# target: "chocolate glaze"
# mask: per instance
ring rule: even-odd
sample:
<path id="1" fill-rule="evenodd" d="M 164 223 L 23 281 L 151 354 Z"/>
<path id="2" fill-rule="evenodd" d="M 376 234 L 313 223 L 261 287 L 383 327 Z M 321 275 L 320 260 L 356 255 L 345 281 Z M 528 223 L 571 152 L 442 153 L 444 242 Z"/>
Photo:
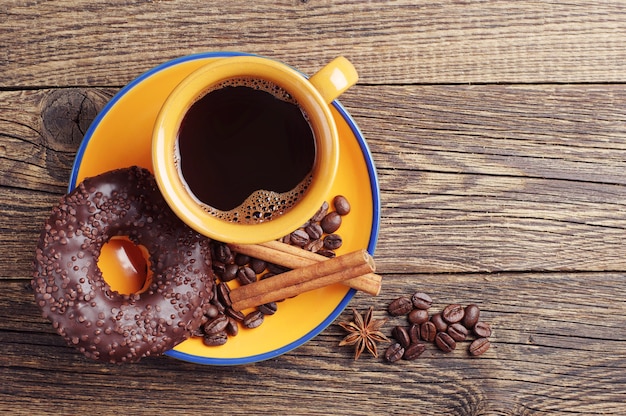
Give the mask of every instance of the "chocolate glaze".
<path id="1" fill-rule="evenodd" d="M 208 239 L 185 226 L 171 211 L 162 197 L 151 173 L 144 168 L 132 167 L 112 171 L 83 181 L 75 190 L 62 198 L 47 221 L 37 246 L 32 284 L 38 306 L 68 343 L 90 358 L 116 363 L 137 361 L 146 356 L 161 354 L 189 337 L 201 324 L 204 313 L 213 295 L 214 284 Z M 144 245 L 150 254 L 149 260 L 153 273 L 150 287 L 141 294 L 123 295 L 113 291 L 103 278 L 97 263 L 102 247 L 112 236 L 127 236 L 133 243 Z"/>

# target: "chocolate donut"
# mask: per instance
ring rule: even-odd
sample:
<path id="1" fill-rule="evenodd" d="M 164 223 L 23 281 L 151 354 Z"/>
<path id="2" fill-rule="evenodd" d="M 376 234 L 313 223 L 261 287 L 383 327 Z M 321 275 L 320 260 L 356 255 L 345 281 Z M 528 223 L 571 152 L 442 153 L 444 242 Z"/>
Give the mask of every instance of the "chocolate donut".
<path id="1" fill-rule="evenodd" d="M 204 313 L 213 295 L 214 284 L 210 255 L 209 240 L 184 225 L 171 211 L 162 196 L 151 173 L 144 168 L 132 167 L 111 171 L 85 180 L 74 190 L 62 198 L 47 221 L 37 246 L 32 283 L 37 304 L 59 333 L 70 344 L 90 358 L 116 363 L 137 361 L 146 356 L 161 354 L 189 337 L 201 324 Z M 102 247 L 114 236 L 126 236 L 134 243 L 147 249 L 152 278 L 148 287 L 141 293 L 124 295 L 113 290 L 103 278 L 98 262 Z"/>

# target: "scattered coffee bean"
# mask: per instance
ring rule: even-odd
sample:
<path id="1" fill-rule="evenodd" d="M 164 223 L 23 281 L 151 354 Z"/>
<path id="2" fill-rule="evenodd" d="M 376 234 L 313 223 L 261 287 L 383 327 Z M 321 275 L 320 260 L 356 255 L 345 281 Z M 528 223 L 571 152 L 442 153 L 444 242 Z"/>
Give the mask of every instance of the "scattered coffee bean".
<path id="1" fill-rule="evenodd" d="M 420 325 L 420 332 L 421 338 L 425 341 L 432 342 L 434 341 L 436 336 L 437 330 L 436 326 L 430 321 L 428 321 Z"/>
<path id="2" fill-rule="evenodd" d="M 472 330 L 477 322 L 478 322 L 480 314 L 480 310 L 478 306 L 474 304 L 469 304 L 465 309 L 464 318 L 463 316 L 462 324 L 468 329 Z"/>
<path id="3" fill-rule="evenodd" d="M 228 323 L 225 329 L 225 332 L 230 336 L 234 336 L 238 335 L 239 329 L 238 321 L 233 318 L 229 317 L 228 319 Z"/>
<path id="4" fill-rule="evenodd" d="M 228 340 L 228 336 L 225 331 L 224 331 L 213 334 L 207 335 L 205 334 L 203 337 L 203 341 L 204 345 L 211 346 L 217 346 L 224 345 L 227 341 Z"/>
<path id="5" fill-rule="evenodd" d="M 320 239 L 315 239 L 317 240 L 310 240 L 303 248 L 308 251 L 309 251 L 320 254 L 318 252 L 324 248 L 324 241 Z"/>
<path id="6" fill-rule="evenodd" d="M 431 316 L 431 321 L 435 326 L 438 332 L 445 332 L 447 329 L 448 325 L 444 319 L 443 318 L 441 313 L 437 313 Z"/>
<path id="7" fill-rule="evenodd" d="M 217 289 L 217 297 L 220 303 L 226 307 L 230 307 L 232 304 L 230 297 L 230 289 L 229 287 L 226 283 L 222 282 L 218 284 Z"/>
<path id="8" fill-rule="evenodd" d="M 264 315 L 272 315 L 276 313 L 278 308 L 276 302 L 271 302 L 258 306 L 257 310 L 258 309 Z"/>
<path id="9" fill-rule="evenodd" d="M 491 336 L 491 329 L 490 325 L 484 322 L 479 321 L 474 327 L 473 330 L 476 335 L 481 338 L 487 338 Z"/>
<path id="10" fill-rule="evenodd" d="M 329 234 L 333 233 L 338 230 L 341 225 L 342 221 L 341 216 L 337 212 L 333 211 L 325 216 L 321 221 L 320 224 L 322 228 L 325 233 Z"/>
<path id="11" fill-rule="evenodd" d="M 290 238 L 291 244 L 299 247 L 303 247 L 308 243 L 310 239 L 309 234 L 307 234 L 307 232 L 302 229 L 299 229 L 291 233 Z"/>
<path id="12" fill-rule="evenodd" d="M 323 235 L 323 230 L 319 223 L 311 223 L 305 227 L 305 231 L 309 236 L 311 240 L 320 240 Z"/>
<path id="13" fill-rule="evenodd" d="M 412 344 L 418 343 L 421 339 L 421 337 L 420 324 L 414 324 L 410 326 L 409 331 L 409 335 L 411 343 Z"/>
<path id="14" fill-rule="evenodd" d="M 235 264 L 239 266 L 243 266 L 249 263 L 250 261 L 250 257 L 247 255 L 236 253 L 235 256 L 234 260 Z"/>
<path id="15" fill-rule="evenodd" d="M 452 304 L 443 309 L 441 314 L 442 318 L 449 324 L 459 322 L 463 319 L 465 311 L 461 305 L 457 304 Z"/>
<path id="16" fill-rule="evenodd" d="M 237 274 L 237 281 L 242 285 L 246 285 L 251 283 L 256 282 L 256 273 L 251 268 L 247 266 L 242 266 L 239 270 Z"/>
<path id="17" fill-rule="evenodd" d="M 334 251 L 326 249 L 321 249 L 316 253 L 322 255 L 328 258 L 332 258 L 336 256 L 336 254 Z"/>
<path id="18" fill-rule="evenodd" d="M 469 351 L 472 356 L 478 356 L 483 354 L 489 349 L 491 345 L 490 341 L 486 338 L 477 338 L 470 344 Z"/>
<path id="19" fill-rule="evenodd" d="M 217 317 L 209 321 L 204 325 L 203 330 L 206 335 L 212 335 L 223 331 L 226 327 L 228 323 L 228 318 L 224 315 L 218 315 Z"/>
<path id="20" fill-rule="evenodd" d="M 229 307 L 225 309 L 225 314 L 239 322 L 243 322 L 245 315 L 240 311 L 236 311 Z"/>
<path id="21" fill-rule="evenodd" d="M 210 304 L 207 308 L 205 312 L 205 316 L 210 319 L 217 317 L 219 313 L 219 311 L 218 307 L 212 304 Z"/>
<path id="22" fill-rule="evenodd" d="M 315 213 L 311 219 L 312 222 L 319 222 L 326 216 L 328 212 L 329 206 L 328 202 L 324 201 L 322 205 L 319 210 Z"/>
<path id="23" fill-rule="evenodd" d="M 448 333 L 444 332 L 438 332 L 435 338 L 435 343 L 440 350 L 447 353 L 453 351 L 456 347 L 456 343 L 452 337 Z"/>
<path id="24" fill-rule="evenodd" d="M 232 262 L 234 258 L 230 249 L 226 244 L 217 244 L 214 251 L 215 259 L 225 264 Z"/>
<path id="25" fill-rule="evenodd" d="M 412 302 L 415 307 L 415 308 L 425 310 L 430 308 L 432 304 L 432 298 L 428 295 L 424 293 L 418 292 L 414 294 L 413 294 L 411 298 Z"/>
<path id="26" fill-rule="evenodd" d="M 221 277 L 221 281 L 223 282 L 227 282 L 235 279 L 239 270 L 239 268 L 236 264 L 232 263 L 231 263 L 224 266 L 224 271 Z"/>
<path id="27" fill-rule="evenodd" d="M 388 312 L 393 316 L 407 315 L 413 308 L 413 303 L 409 298 L 405 297 L 400 297 L 392 302 L 388 307 Z"/>
<path id="28" fill-rule="evenodd" d="M 462 325 L 462 324 L 457 322 L 452 324 L 448 326 L 447 333 L 457 342 L 461 342 L 466 340 L 469 330 Z"/>
<path id="29" fill-rule="evenodd" d="M 335 250 L 339 249 L 342 245 L 342 237 L 337 234 L 333 233 L 328 235 L 324 237 L 323 244 L 326 249 Z"/>
<path id="30" fill-rule="evenodd" d="M 342 195 L 338 195 L 334 197 L 333 201 L 333 205 L 335 210 L 339 215 L 344 216 L 348 214 L 350 212 L 351 208 L 350 204 L 347 199 L 343 196 Z"/>
<path id="31" fill-rule="evenodd" d="M 243 325 L 247 328 L 251 329 L 259 326 L 263 323 L 264 319 L 264 314 L 258 310 L 256 311 L 251 312 L 247 315 L 246 315 L 243 321 Z"/>
<path id="32" fill-rule="evenodd" d="M 413 309 L 408 315 L 408 321 L 413 324 L 420 324 L 424 322 L 428 321 L 429 317 L 427 310 L 421 309 Z"/>
<path id="33" fill-rule="evenodd" d="M 397 326 L 393 328 L 391 336 L 396 339 L 401 346 L 405 348 L 409 346 L 411 342 L 410 336 L 408 331 L 407 328 L 401 326 Z"/>
<path id="34" fill-rule="evenodd" d="M 385 358 L 388 362 L 392 363 L 397 361 L 401 359 L 403 356 L 405 351 L 403 347 L 398 343 L 394 343 L 388 347 L 385 353 Z"/>
<path id="35" fill-rule="evenodd" d="M 406 347 L 403 355 L 403 359 L 406 360 L 413 360 L 417 358 L 424 352 L 426 347 L 424 344 L 420 343 L 413 343 Z"/>
<path id="36" fill-rule="evenodd" d="M 250 260 L 249 267 L 258 275 L 263 273 L 267 267 L 267 262 L 259 259 L 253 258 Z"/>

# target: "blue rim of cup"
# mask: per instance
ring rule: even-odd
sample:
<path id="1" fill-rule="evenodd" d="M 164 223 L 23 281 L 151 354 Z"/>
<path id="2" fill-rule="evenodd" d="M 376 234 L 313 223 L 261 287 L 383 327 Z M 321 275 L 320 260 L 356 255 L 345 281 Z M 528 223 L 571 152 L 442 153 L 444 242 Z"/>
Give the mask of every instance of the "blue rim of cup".
<path id="1" fill-rule="evenodd" d="M 194 54 L 181 57 L 168 61 L 149 70 L 133 80 L 124 87 L 116 94 L 112 98 L 97 115 L 86 132 L 77 152 L 73 165 L 68 186 L 68 191 L 73 190 L 77 184 L 78 172 L 86 149 L 90 140 L 101 121 L 123 96 L 146 79 L 153 75 L 170 67 L 193 60 L 211 58 L 220 58 L 234 56 L 259 56 L 253 54 L 227 51 L 207 52 Z M 304 344 L 316 336 L 332 323 L 345 309 L 356 292 L 354 289 L 350 289 L 339 304 L 335 308 L 323 321 L 305 335 L 292 342 L 274 350 L 260 354 L 237 358 L 218 358 L 202 357 L 173 350 L 167 351 L 164 355 L 184 361 L 206 365 L 220 365 L 224 366 L 248 364 L 278 357 Z M 364 156 L 368 172 L 373 201 L 373 220 L 367 249 L 370 254 L 374 254 L 378 238 L 380 223 L 380 199 L 379 184 L 371 153 L 365 139 L 356 123 L 339 101 L 335 100 L 332 105 L 346 121 L 355 137 Z"/>

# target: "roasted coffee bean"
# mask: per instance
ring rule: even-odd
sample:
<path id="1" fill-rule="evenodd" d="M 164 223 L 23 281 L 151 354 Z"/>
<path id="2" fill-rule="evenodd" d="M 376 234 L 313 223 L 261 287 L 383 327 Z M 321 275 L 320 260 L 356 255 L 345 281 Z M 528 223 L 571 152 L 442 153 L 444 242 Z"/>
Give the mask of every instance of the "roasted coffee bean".
<path id="1" fill-rule="evenodd" d="M 474 326 L 473 331 L 478 337 L 482 338 L 486 338 L 490 337 L 492 333 L 491 328 L 489 324 L 481 321 L 480 321 Z"/>
<path id="2" fill-rule="evenodd" d="M 310 220 L 312 222 L 319 222 L 326 216 L 328 212 L 329 206 L 328 202 L 324 201 L 320 208 L 319 209 L 313 216 Z"/>
<path id="3" fill-rule="evenodd" d="M 251 268 L 247 266 L 242 266 L 239 270 L 237 274 L 237 281 L 242 285 L 246 285 L 251 283 L 256 282 L 256 273 Z"/>
<path id="4" fill-rule="evenodd" d="M 207 308 L 205 312 L 205 315 L 206 317 L 211 319 L 217 317 L 219 313 L 219 311 L 218 307 L 212 304 L 210 304 Z"/>
<path id="5" fill-rule="evenodd" d="M 251 258 L 249 264 L 249 266 L 257 275 L 262 273 L 267 267 L 267 262 L 263 260 L 255 258 Z"/>
<path id="6" fill-rule="evenodd" d="M 465 313 L 464 308 L 460 305 L 456 304 L 452 304 L 443 309 L 441 314 L 443 319 L 449 324 L 460 322 L 463 318 Z"/>
<path id="7" fill-rule="evenodd" d="M 326 249 L 334 250 L 339 249 L 342 245 L 342 237 L 339 235 L 334 233 L 328 235 L 324 237 L 323 244 Z"/>
<path id="8" fill-rule="evenodd" d="M 318 224 L 320 223 L 311 223 L 305 227 L 305 231 L 309 236 L 311 240 L 317 240 L 321 238 L 323 234 L 323 232 L 322 227 Z"/>
<path id="9" fill-rule="evenodd" d="M 480 314 L 480 310 L 478 306 L 474 304 L 469 304 L 465 309 L 465 313 L 463 318 L 462 323 L 467 329 L 473 329 L 475 325 L 479 320 Z"/>
<path id="10" fill-rule="evenodd" d="M 427 311 L 423 309 L 413 309 L 408 315 L 408 321 L 413 324 L 420 324 L 429 320 L 429 315 Z"/>
<path id="11" fill-rule="evenodd" d="M 333 205 L 335 210 L 338 214 L 342 216 L 346 215 L 350 212 L 351 208 L 349 201 L 342 195 L 338 195 L 334 197 L 333 201 Z"/>
<path id="12" fill-rule="evenodd" d="M 309 242 L 310 238 L 306 231 L 305 232 L 303 229 L 299 229 L 291 233 L 290 238 L 291 244 L 299 247 L 303 247 L 304 246 Z"/>
<path id="13" fill-rule="evenodd" d="M 218 244 L 215 248 L 215 259 L 225 264 L 231 263 L 232 262 L 234 258 L 230 249 L 227 245 L 223 244 Z"/>
<path id="14" fill-rule="evenodd" d="M 438 332 L 445 332 L 447 329 L 447 324 L 444 320 L 441 313 L 437 313 L 433 315 L 432 315 L 430 319 L 430 320 L 435 326 Z"/>
<path id="15" fill-rule="evenodd" d="M 432 298 L 428 295 L 424 293 L 420 292 L 417 292 L 412 295 L 411 299 L 415 308 L 425 310 L 430 308 L 432 304 Z"/>
<path id="16" fill-rule="evenodd" d="M 318 253 L 324 246 L 324 241 L 320 239 L 315 239 L 317 240 L 310 240 L 304 247 L 304 249 L 311 252 Z"/>
<path id="17" fill-rule="evenodd" d="M 406 297 L 400 297 L 395 300 L 389 304 L 388 308 L 388 312 L 393 316 L 407 315 L 413 308 L 413 305 L 410 299 Z"/>
<path id="18" fill-rule="evenodd" d="M 469 349 L 469 353 L 473 356 L 478 356 L 483 354 L 489 349 L 491 345 L 490 341 L 486 338 L 477 338 L 470 344 Z"/>
<path id="19" fill-rule="evenodd" d="M 230 289 L 229 287 L 226 283 L 222 282 L 217 285 L 217 298 L 220 303 L 225 307 L 230 307 L 232 304 L 230 297 Z"/>
<path id="20" fill-rule="evenodd" d="M 412 344 L 418 343 L 421 339 L 421 337 L 420 324 L 414 324 L 409 327 L 409 336 Z"/>
<path id="21" fill-rule="evenodd" d="M 228 323 L 225 329 L 225 332 L 230 336 L 234 336 L 238 335 L 239 327 L 237 320 L 234 319 L 230 317 L 228 319 Z"/>
<path id="22" fill-rule="evenodd" d="M 283 266 L 277 265 L 273 263 L 268 263 L 267 266 L 268 271 L 274 274 L 275 275 L 283 273 L 290 270 L 290 269 Z"/>
<path id="23" fill-rule="evenodd" d="M 265 315 L 271 315 L 275 314 L 277 310 L 277 306 L 276 302 L 271 302 L 258 306 L 258 308 L 257 309 Z"/>
<path id="24" fill-rule="evenodd" d="M 341 225 L 342 221 L 341 215 L 334 211 L 327 214 L 320 222 L 322 228 L 325 233 L 329 234 L 333 233 L 338 230 Z"/>
<path id="25" fill-rule="evenodd" d="M 234 263 L 237 264 L 239 266 L 243 266 L 249 263 L 250 259 L 250 256 L 244 254 L 238 253 L 235 254 Z"/>
<path id="26" fill-rule="evenodd" d="M 205 334 L 210 335 L 218 333 L 223 331 L 228 323 L 228 318 L 224 315 L 218 315 L 217 317 L 209 321 L 204 325 L 203 330 Z"/>
<path id="27" fill-rule="evenodd" d="M 216 260 L 215 259 L 212 263 L 212 268 L 215 274 L 221 279 L 223 272 L 224 274 L 225 267 L 224 263 L 222 263 Z"/>
<path id="28" fill-rule="evenodd" d="M 452 324 L 448 326 L 447 333 L 457 342 L 465 341 L 467 337 L 468 333 L 468 329 L 463 326 L 462 324 L 457 322 Z"/>
<path id="29" fill-rule="evenodd" d="M 336 254 L 334 251 L 327 249 L 323 248 L 319 250 L 318 249 L 317 254 L 323 255 L 323 256 L 328 258 L 332 258 L 336 256 Z"/>
<path id="30" fill-rule="evenodd" d="M 259 326 L 263 323 L 264 319 L 264 317 L 263 313 L 257 310 L 246 315 L 243 321 L 243 325 L 247 328 L 251 329 Z"/>
<path id="31" fill-rule="evenodd" d="M 388 362 L 392 363 L 397 361 L 401 359 L 403 356 L 405 351 L 403 347 L 398 343 L 394 343 L 388 347 L 385 353 L 385 358 Z"/>
<path id="32" fill-rule="evenodd" d="M 405 351 L 403 355 L 403 359 L 406 360 L 413 360 L 419 357 L 425 350 L 425 345 L 421 343 L 412 343 L 407 348 L 406 346 Z"/>
<path id="33" fill-rule="evenodd" d="M 243 322 L 245 315 L 241 312 L 240 312 L 229 307 L 225 309 L 224 313 L 229 317 L 234 319 L 239 322 Z"/>
<path id="34" fill-rule="evenodd" d="M 402 345 L 402 347 L 406 347 L 410 345 L 411 341 L 409 333 L 407 329 L 407 328 L 401 326 L 397 326 L 393 328 L 392 333 L 392 337 Z"/>
<path id="35" fill-rule="evenodd" d="M 420 333 L 421 337 L 424 341 L 433 342 L 435 339 L 437 331 L 437 329 L 434 323 L 430 321 L 428 321 L 420 325 Z"/>
<path id="36" fill-rule="evenodd" d="M 456 343 L 452 337 L 448 333 L 444 332 L 438 332 L 435 338 L 435 343 L 440 350 L 447 353 L 453 351 L 456 347 Z"/>
<path id="37" fill-rule="evenodd" d="M 204 345 L 211 346 L 218 346 L 223 345 L 228 341 L 228 337 L 227 332 L 223 331 L 214 334 L 206 335 L 203 336 L 203 341 Z"/>
<path id="38" fill-rule="evenodd" d="M 232 263 L 225 265 L 225 268 L 223 273 L 221 277 L 221 281 L 223 282 L 227 282 L 232 280 L 236 278 L 239 270 L 239 268 L 236 264 Z"/>

